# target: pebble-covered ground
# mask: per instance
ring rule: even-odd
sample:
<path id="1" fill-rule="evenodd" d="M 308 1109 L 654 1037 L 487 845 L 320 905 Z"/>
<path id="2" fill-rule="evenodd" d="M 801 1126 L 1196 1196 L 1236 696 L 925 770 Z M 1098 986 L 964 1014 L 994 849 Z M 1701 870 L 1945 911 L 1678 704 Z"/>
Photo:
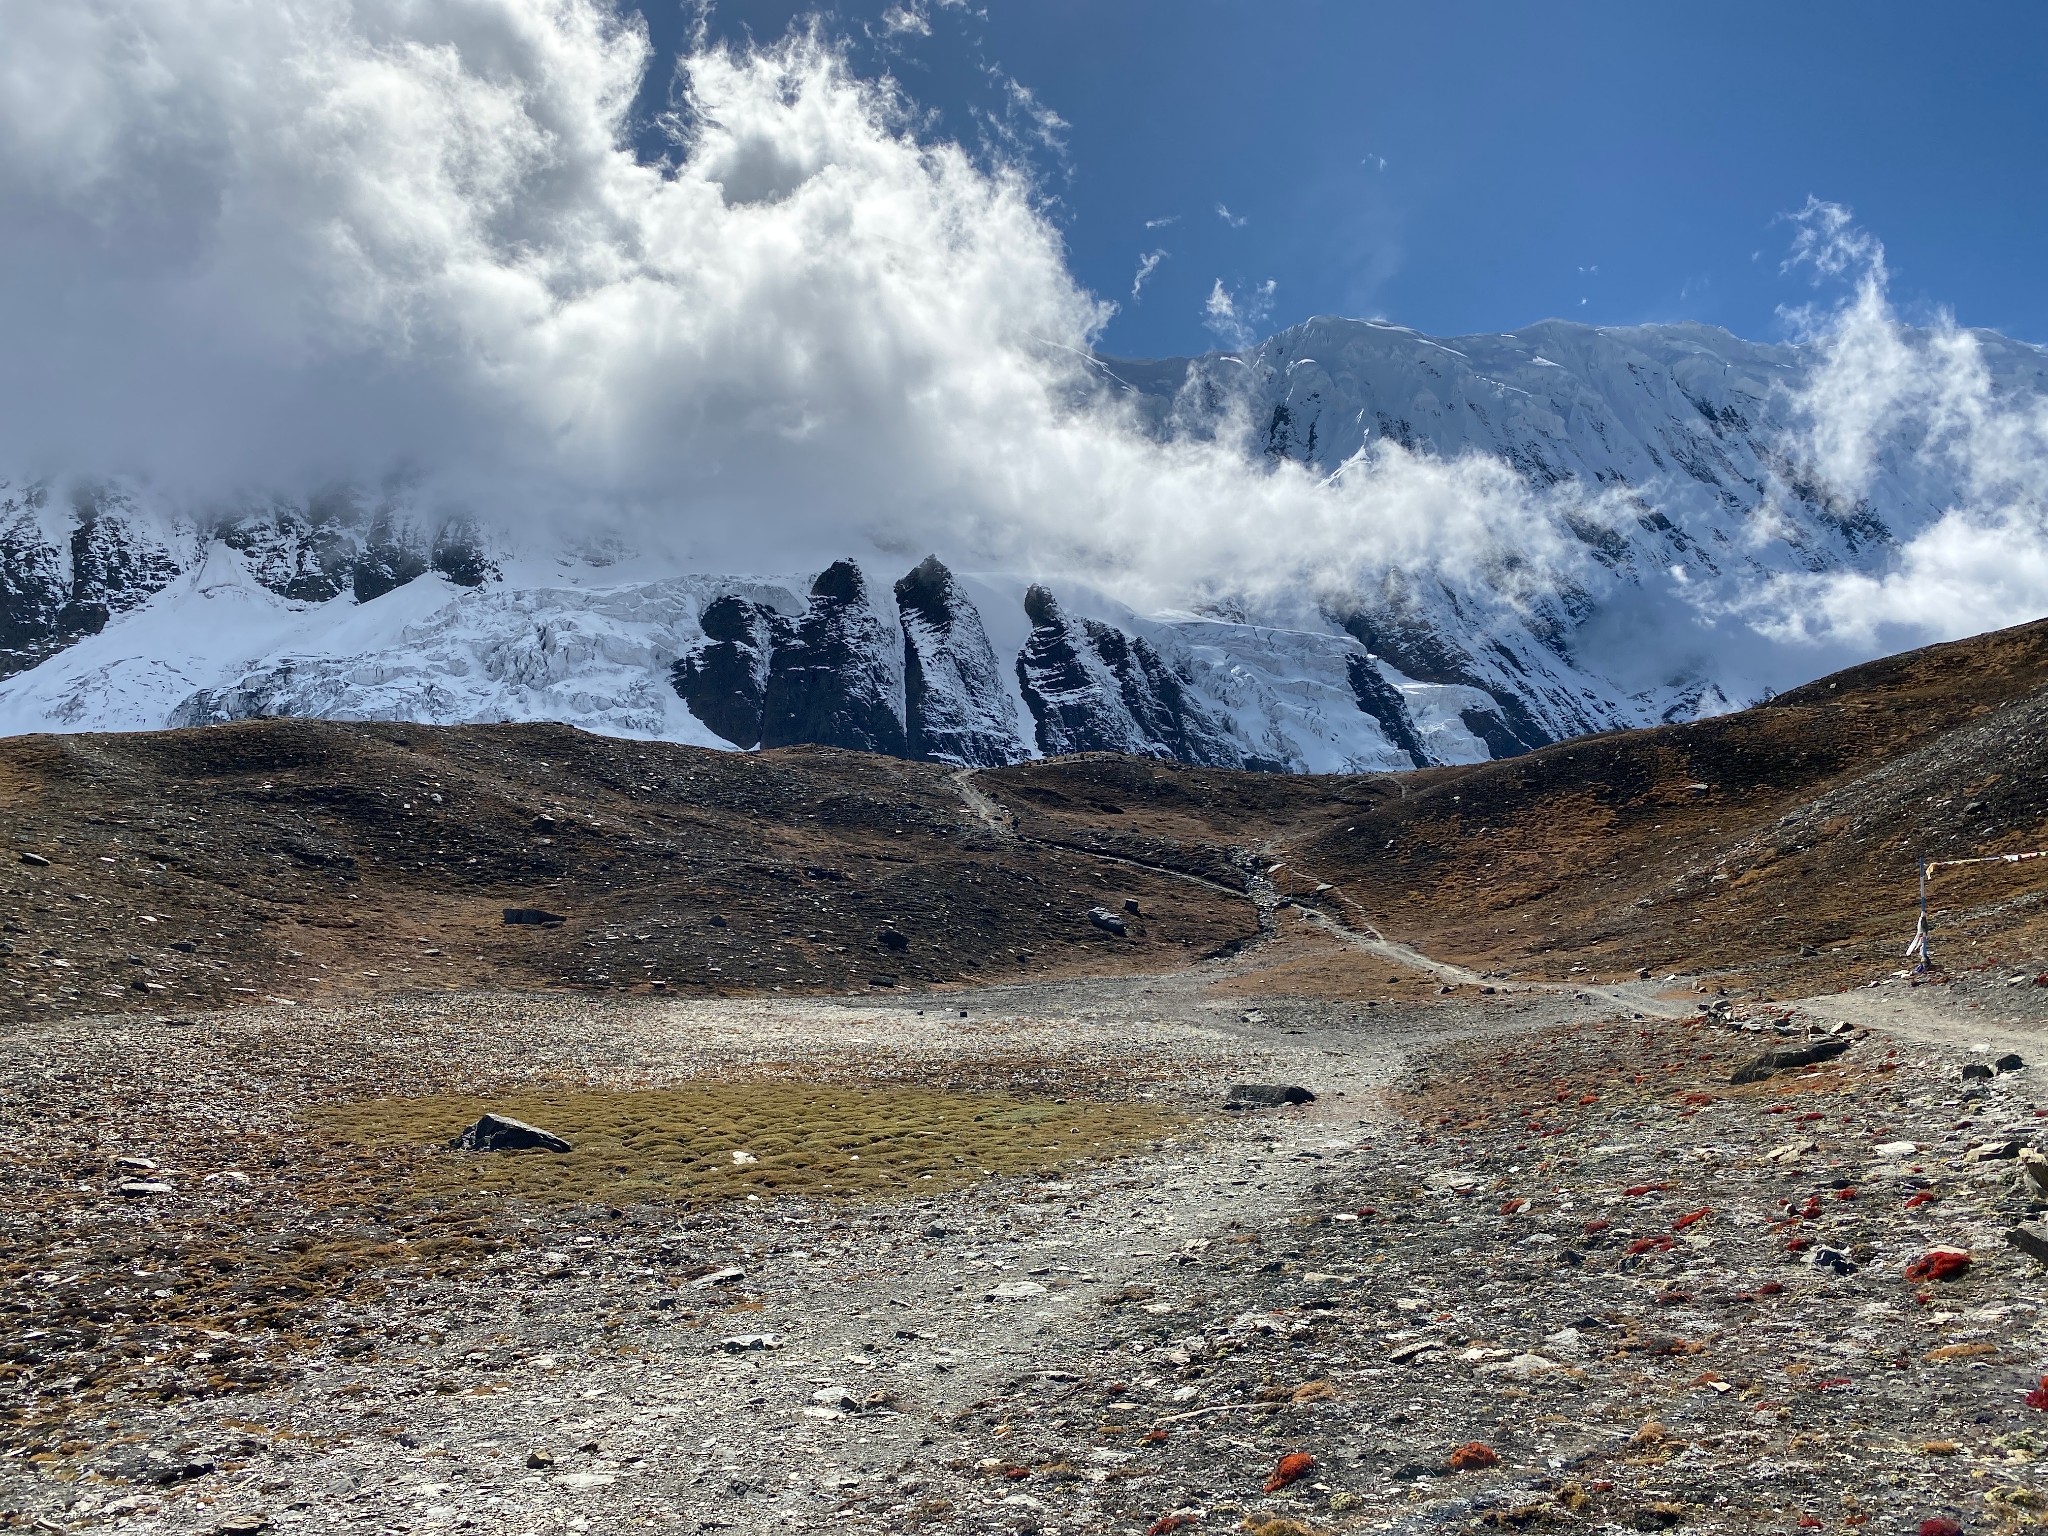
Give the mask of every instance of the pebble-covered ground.
<path id="1" fill-rule="evenodd" d="M 2006 1240 L 2044 1208 L 2026 1159 L 2048 1122 L 2032 1066 L 1964 1079 L 1970 1049 L 1850 1030 L 1843 1054 L 1735 1087 L 1737 1066 L 1837 1027 L 1786 1007 L 1645 1018 L 1572 994 L 1459 992 L 1375 1007 L 1228 995 L 1210 969 L 1180 976 L 854 1003 L 604 1003 L 484 997 L 19 1028 L 5 1040 L 0 1108 L 0 1525 L 57 1530 L 1204 1532 L 1462 1529 L 2019 1530 L 2048 1523 L 2043 1267 Z M 494 1155 L 352 1144 L 309 1122 L 362 1097 L 652 1088 L 765 1077 L 1136 1105 L 1171 1120 L 1128 1155 L 859 1202 L 785 1198 L 568 1204 L 446 1194 L 422 1161 Z M 1239 1081 L 1305 1084 L 1319 1097 L 1300 1109 L 1223 1110 Z"/>

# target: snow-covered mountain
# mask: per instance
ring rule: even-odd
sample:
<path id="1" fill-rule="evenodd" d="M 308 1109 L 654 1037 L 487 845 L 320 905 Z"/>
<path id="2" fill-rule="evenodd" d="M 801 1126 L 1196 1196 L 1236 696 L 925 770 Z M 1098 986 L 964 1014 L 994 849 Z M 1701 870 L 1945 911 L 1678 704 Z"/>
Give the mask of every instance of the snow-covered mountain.
<path id="1" fill-rule="evenodd" d="M 1291 602 L 1274 611 L 1136 614 L 1090 586 L 952 569 L 936 556 L 903 571 L 868 555 L 788 576 L 674 571 L 609 550 L 542 548 L 504 531 L 427 515 L 401 495 L 330 497 L 208 511 L 166 508 L 136 485 L 0 486 L 0 731 L 154 728 L 277 714 L 447 722 L 554 718 L 599 731 L 743 748 L 817 741 L 935 761 L 992 764 L 1048 753 L 1106 749 L 1280 771 L 1372 770 L 1505 756 L 1574 734 L 1724 711 L 1799 676 L 1800 657 L 1701 617 L 1771 575 L 1879 569 L 1957 493 L 1911 442 L 1888 444 L 1860 496 L 1830 487 L 1791 445 L 1811 355 L 1693 325 L 1595 328 L 1552 322 L 1507 335 L 1440 340 L 1379 323 L 1318 318 L 1244 353 L 1098 366 L 1159 434 L 1252 431 L 1252 451 L 1333 472 L 1373 444 L 1501 459 L 1533 486 L 1602 489 L 1627 515 L 1566 520 L 1582 573 L 1503 599 L 1500 581 L 1399 570 L 1344 604 Z M 2048 351 L 1983 334 L 1978 343 L 2001 393 L 2048 395 Z"/>

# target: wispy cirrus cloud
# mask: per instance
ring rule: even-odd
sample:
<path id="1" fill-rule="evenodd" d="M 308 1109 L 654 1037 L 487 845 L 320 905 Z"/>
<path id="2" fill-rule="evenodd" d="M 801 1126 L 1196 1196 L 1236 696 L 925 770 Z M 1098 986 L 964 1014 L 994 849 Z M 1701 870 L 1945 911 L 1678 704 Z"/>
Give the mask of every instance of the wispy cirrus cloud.
<path id="1" fill-rule="evenodd" d="M 1254 343 L 1271 317 L 1278 282 L 1269 278 L 1240 294 L 1232 293 L 1219 277 L 1214 282 L 1203 308 L 1205 326 L 1227 347 L 1241 349 Z"/>
<path id="2" fill-rule="evenodd" d="M 1163 249 L 1155 249 L 1141 255 L 1134 275 L 1130 292 L 1130 297 L 1134 302 L 1138 300 L 1145 285 L 1169 254 Z"/>

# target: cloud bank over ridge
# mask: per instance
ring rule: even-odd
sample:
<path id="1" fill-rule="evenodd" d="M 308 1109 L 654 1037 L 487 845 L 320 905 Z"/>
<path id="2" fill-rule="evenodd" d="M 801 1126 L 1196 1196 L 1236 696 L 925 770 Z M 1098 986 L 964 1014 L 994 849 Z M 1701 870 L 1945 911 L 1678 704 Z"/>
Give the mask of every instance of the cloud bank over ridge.
<path id="1" fill-rule="evenodd" d="M 1904 326 L 1889 300 L 1884 246 L 1841 206 L 1811 198 L 1794 220 L 1797 231 L 1788 265 L 1851 281 L 1851 293 L 1831 310 L 1801 309 L 1787 317 L 1819 353 L 1820 363 L 1795 401 L 1801 423 L 1796 445 L 1830 482 L 1851 496 L 1861 496 L 1887 460 L 1961 489 L 1936 521 L 1904 542 L 1889 569 L 1880 573 L 1846 572 L 1776 582 L 1756 593 L 1749 609 L 1764 632 L 1802 640 L 1830 640 L 1867 651 L 2002 627 L 2048 614 L 2048 396 L 1998 394 L 1979 338 L 1944 312 L 1924 329 Z"/>

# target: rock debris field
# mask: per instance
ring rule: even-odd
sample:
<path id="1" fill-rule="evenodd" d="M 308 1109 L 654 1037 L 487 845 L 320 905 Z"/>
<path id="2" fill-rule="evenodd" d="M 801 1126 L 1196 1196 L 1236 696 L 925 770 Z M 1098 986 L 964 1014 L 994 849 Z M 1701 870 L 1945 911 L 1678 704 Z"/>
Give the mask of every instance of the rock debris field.
<path id="1" fill-rule="evenodd" d="M 2029 1018 L 1984 1041 L 1914 1038 L 1906 988 L 1885 993 L 1900 1019 L 1877 1028 L 1815 1008 L 1470 986 L 1378 1006 L 1243 996 L 1221 961 L 1175 975 L 852 1000 L 585 1000 L 458 994 L 347 1007 L 22 1023 L 5 1036 L 0 1261 L 0 1526 L 39 1530 L 1116 1532 L 1474 1530 L 2020 1531 L 2048 1525 L 2048 1340 L 2040 1263 L 2024 1247 L 2048 1196 L 2033 1159 L 2048 1122 Z M 461 1151 L 448 1142 L 492 1110 L 562 1135 L 571 1153 Z M 1827 1037 L 1848 1049 L 1736 1086 L 1738 1068 Z M 1242 1084 L 1308 1087 L 1312 1104 L 1224 1110 Z"/>

